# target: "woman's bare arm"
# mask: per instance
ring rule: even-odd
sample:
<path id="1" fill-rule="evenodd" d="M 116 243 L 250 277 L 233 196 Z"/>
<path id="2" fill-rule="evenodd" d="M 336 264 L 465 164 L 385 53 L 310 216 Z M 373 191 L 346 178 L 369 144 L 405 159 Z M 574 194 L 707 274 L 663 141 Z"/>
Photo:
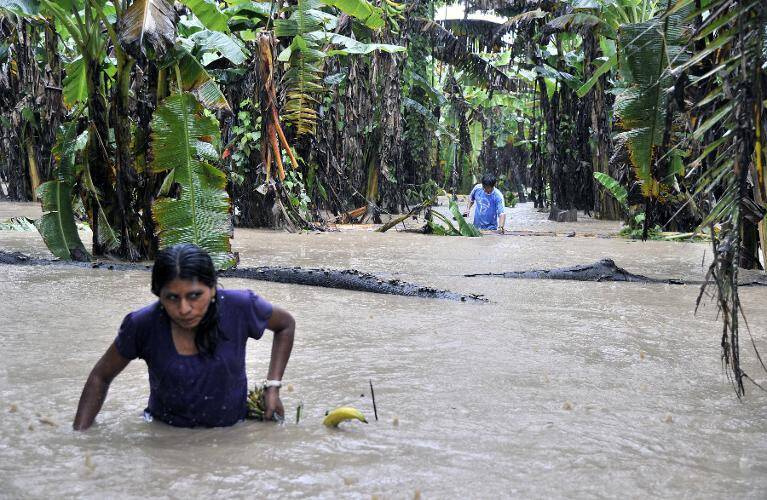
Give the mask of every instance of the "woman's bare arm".
<path id="1" fill-rule="evenodd" d="M 275 306 L 266 328 L 274 332 L 271 356 L 267 379 L 272 380 L 282 380 L 292 349 L 295 331 L 295 320 L 287 311 Z M 265 398 L 266 402 L 265 420 L 270 420 L 275 412 L 284 417 L 284 411 L 279 396 L 279 388 L 271 387 L 266 390 Z"/>
<path id="2" fill-rule="evenodd" d="M 114 378 L 129 364 L 130 360 L 122 356 L 113 342 L 106 352 L 96 364 L 90 373 L 82 392 L 73 424 L 74 430 L 85 430 L 91 427 L 106 398 L 109 386 Z"/>

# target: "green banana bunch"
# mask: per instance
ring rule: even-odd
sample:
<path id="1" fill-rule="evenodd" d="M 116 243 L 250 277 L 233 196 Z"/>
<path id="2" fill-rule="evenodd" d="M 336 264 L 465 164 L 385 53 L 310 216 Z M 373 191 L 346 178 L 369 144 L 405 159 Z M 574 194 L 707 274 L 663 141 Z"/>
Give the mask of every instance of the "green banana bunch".
<path id="1" fill-rule="evenodd" d="M 264 414 L 266 409 L 265 396 L 265 388 L 262 386 L 256 386 L 253 390 L 249 391 L 247 399 L 247 418 L 262 421 L 264 420 Z"/>
<path id="2" fill-rule="evenodd" d="M 391 26 L 391 31 L 396 34 L 400 32 L 399 20 L 404 19 L 404 11 L 406 6 L 402 3 L 398 3 L 392 0 L 386 0 L 381 4 L 386 14 L 386 17 Z"/>
<path id="3" fill-rule="evenodd" d="M 340 407 L 327 413 L 323 421 L 323 425 L 330 427 L 337 427 L 342 422 L 346 420 L 355 419 L 359 420 L 364 423 L 368 423 L 364 415 L 358 410 L 352 407 Z"/>

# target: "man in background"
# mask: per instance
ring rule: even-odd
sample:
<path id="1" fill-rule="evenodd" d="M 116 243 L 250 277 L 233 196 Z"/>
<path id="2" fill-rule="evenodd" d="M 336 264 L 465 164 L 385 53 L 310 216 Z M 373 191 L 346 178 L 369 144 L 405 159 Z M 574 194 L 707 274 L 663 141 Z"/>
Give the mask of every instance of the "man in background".
<path id="1" fill-rule="evenodd" d="M 487 173 L 482 176 L 481 184 L 477 184 L 472 190 L 469 199 L 469 203 L 467 211 L 465 215 L 467 217 L 473 205 L 477 204 L 475 212 L 473 224 L 480 230 L 498 230 L 499 233 L 504 233 L 505 213 L 504 198 L 500 191 L 495 187 L 497 181 L 495 176 L 491 173 Z"/>

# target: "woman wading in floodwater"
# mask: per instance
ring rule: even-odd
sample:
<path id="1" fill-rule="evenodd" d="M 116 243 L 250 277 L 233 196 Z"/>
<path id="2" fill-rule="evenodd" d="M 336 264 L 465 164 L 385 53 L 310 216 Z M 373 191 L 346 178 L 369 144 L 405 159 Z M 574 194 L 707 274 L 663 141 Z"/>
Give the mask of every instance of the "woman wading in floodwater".
<path id="1" fill-rule="evenodd" d="M 259 340 L 265 329 L 273 330 L 274 336 L 265 392 L 265 420 L 285 414 L 279 395 L 281 380 L 293 346 L 295 322 L 289 313 L 247 290 L 218 290 L 214 266 L 208 254 L 194 245 L 182 244 L 165 249 L 158 254 L 153 267 L 151 289 L 160 301 L 126 315 L 115 340 L 90 373 L 82 393 L 73 425 L 75 430 L 84 430 L 90 427 L 103 404 L 111 381 L 135 358 L 141 358 L 148 364 L 150 393 L 145 415 L 179 427 L 208 427 L 233 425 L 246 417 L 247 380 L 245 366 L 246 342 L 249 337 Z"/>

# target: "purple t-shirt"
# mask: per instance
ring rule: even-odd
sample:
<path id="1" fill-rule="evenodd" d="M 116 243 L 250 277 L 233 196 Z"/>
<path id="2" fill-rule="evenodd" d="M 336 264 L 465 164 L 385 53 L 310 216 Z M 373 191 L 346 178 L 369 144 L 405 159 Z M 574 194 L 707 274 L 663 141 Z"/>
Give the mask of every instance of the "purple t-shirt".
<path id="1" fill-rule="evenodd" d="M 248 338 L 260 339 L 272 312 L 272 305 L 249 290 L 218 290 L 217 298 L 220 338 L 213 355 L 182 355 L 177 352 L 172 338 L 170 320 L 157 302 L 127 315 L 123 321 L 115 341 L 118 352 L 127 359 L 142 358 L 148 365 L 150 393 L 147 411 L 155 418 L 172 425 L 182 427 L 204 426 L 208 427 L 232 425 L 246 417 L 247 380 L 245 367 L 246 343 Z"/>

